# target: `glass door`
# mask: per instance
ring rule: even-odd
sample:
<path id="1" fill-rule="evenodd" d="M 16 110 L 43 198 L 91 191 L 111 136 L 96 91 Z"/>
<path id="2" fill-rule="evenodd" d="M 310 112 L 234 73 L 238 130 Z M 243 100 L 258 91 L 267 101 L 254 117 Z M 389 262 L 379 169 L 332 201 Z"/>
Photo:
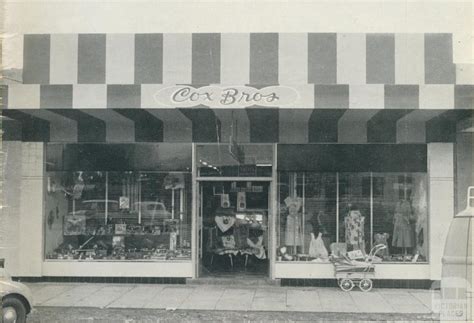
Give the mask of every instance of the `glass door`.
<path id="1" fill-rule="evenodd" d="M 198 255 L 198 277 L 225 277 L 238 275 L 267 277 L 269 273 L 269 238 L 270 234 L 269 225 L 271 216 L 270 197 L 270 181 L 237 180 L 223 180 L 203 181 L 199 182 L 197 209 L 198 220 L 197 228 L 199 244 Z"/>

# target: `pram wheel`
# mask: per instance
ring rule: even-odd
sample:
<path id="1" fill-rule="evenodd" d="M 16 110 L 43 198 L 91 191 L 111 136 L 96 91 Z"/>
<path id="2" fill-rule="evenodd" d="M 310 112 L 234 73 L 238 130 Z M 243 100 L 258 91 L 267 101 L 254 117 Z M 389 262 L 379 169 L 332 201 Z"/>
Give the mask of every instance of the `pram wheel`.
<path id="1" fill-rule="evenodd" d="M 341 282 L 340 280 L 339 285 L 342 290 L 347 292 L 352 290 L 354 286 L 354 282 L 350 279 L 344 278 L 345 279 L 341 279 Z"/>
<path id="2" fill-rule="evenodd" d="M 371 279 L 363 278 L 365 279 L 360 280 L 359 284 L 358 284 L 361 291 L 366 292 L 367 292 L 371 290 L 373 286 L 373 283 Z"/>

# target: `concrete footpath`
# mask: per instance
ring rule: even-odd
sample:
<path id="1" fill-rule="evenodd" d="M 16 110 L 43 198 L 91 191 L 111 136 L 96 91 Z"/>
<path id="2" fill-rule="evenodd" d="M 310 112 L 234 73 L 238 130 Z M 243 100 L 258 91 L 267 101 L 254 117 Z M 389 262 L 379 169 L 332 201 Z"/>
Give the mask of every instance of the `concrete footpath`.
<path id="1" fill-rule="evenodd" d="M 344 292 L 337 288 L 302 287 L 253 286 L 189 285 L 108 284 L 71 283 L 27 283 L 33 292 L 35 307 L 72 307 L 158 309 L 256 311 L 283 311 L 351 313 L 397 313 L 432 314 L 432 307 L 433 291 L 427 290 L 393 289 L 374 289 L 366 294 L 356 289 L 350 292 Z"/>

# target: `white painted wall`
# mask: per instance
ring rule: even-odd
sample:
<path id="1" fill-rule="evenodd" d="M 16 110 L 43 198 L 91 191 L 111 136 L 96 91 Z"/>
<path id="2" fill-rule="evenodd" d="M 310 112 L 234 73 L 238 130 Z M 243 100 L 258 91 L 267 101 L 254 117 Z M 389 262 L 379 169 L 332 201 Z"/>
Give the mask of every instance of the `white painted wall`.
<path id="1" fill-rule="evenodd" d="M 441 261 L 447 233 L 454 214 L 454 146 L 452 143 L 430 143 L 428 146 L 428 165 L 429 187 L 429 236 L 430 246 L 429 250 L 430 266 L 430 280 L 441 280 Z"/>
<path id="2" fill-rule="evenodd" d="M 186 277 L 190 278 L 193 274 L 193 266 L 191 261 L 173 262 L 97 262 L 45 261 L 43 264 L 43 276 L 56 276 L 103 277 Z"/>
<path id="3" fill-rule="evenodd" d="M 143 1 L 123 0 L 119 1 L 101 0 L 69 0 L 65 1 L 53 0 L 5 0 L 5 22 L 4 67 L 9 68 L 22 67 L 22 34 L 29 33 L 146 33 L 155 32 L 178 33 L 201 32 L 337 32 L 345 33 L 384 32 L 409 33 L 442 32 L 453 33 L 454 63 L 474 63 L 472 44 L 472 0 L 391 0 L 387 1 L 369 0 L 362 1 L 358 0 L 296 0 L 292 1 L 278 0 L 181 0 L 173 1 L 167 0 Z"/>
<path id="4" fill-rule="evenodd" d="M 3 180 L 2 187 L 2 207 L 0 211 L 0 258 L 5 258 L 5 268 L 11 273 L 18 271 L 18 251 L 19 235 L 18 237 L 19 227 L 20 194 L 21 182 L 21 163 L 17 162 L 21 160 L 21 142 L 18 141 L 2 142 L 2 155 L 3 159 L 2 168 L 3 175 L 0 180 Z"/>
<path id="5" fill-rule="evenodd" d="M 6 152 L 5 175 L 3 187 L 3 203 L 8 207 L 2 208 L 0 219 L 2 226 L 2 238 L 0 238 L 0 258 L 6 258 L 6 270 L 13 276 L 40 276 L 42 271 L 43 225 L 43 143 L 4 142 L 3 145 Z"/>

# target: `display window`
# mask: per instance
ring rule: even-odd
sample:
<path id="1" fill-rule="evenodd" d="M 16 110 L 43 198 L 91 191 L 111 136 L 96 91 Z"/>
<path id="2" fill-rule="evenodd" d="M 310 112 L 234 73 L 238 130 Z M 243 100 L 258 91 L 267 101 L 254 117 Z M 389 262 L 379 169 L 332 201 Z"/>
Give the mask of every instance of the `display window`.
<path id="1" fill-rule="evenodd" d="M 99 171 L 71 171 L 69 172 L 47 172 L 47 191 L 45 199 L 45 258 L 49 260 L 118 261 L 152 261 L 191 260 L 191 174 L 183 172 Z"/>
<path id="2" fill-rule="evenodd" d="M 426 173 L 325 173 L 280 171 L 278 175 L 278 192 L 279 214 L 277 218 L 277 261 L 298 261 L 329 262 L 330 255 L 348 254 L 358 257 L 366 256 L 374 246 L 382 243 L 386 246 L 374 259 L 379 262 L 419 263 L 428 261 L 428 217 Z"/>

